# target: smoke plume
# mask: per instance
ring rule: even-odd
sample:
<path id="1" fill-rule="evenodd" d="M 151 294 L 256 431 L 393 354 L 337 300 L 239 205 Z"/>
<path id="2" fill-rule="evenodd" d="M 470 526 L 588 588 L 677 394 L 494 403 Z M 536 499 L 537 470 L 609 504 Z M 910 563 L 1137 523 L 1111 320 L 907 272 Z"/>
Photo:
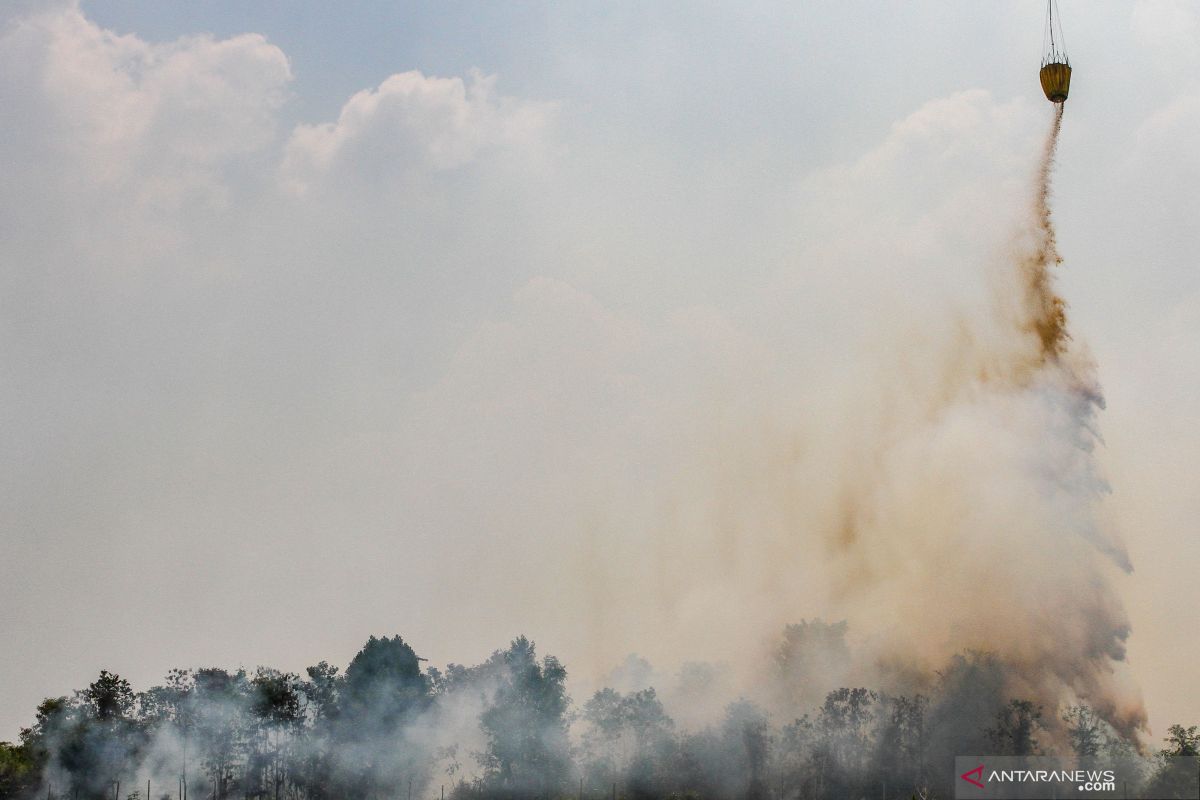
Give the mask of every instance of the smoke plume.
<path id="1" fill-rule="evenodd" d="M 667 457 L 637 464 L 647 484 L 599 492 L 581 538 L 569 541 L 576 565 L 552 549 L 514 567 L 499 550 L 489 569 L 506 585 L 495 601 L 554 596 L 554 609 L 526 603 L 543 622 L 560 612 L 575 635 L 575 660 L 543 656 L 522 636 L 477 666 L 430 670 L 401 638 L 370 640 L 342 675 L 324 662 L 308 669 L 308 680 L 275 670 L 183 672 L 140 695 L 108 673 L 73 700 L 47 701 L 28 739 L 43 757 L 39 797 L 72 786 L 95 798 L 132 779 L 202 796 L 394 796 L 403 786 L 428 795 L 447 784 L 462 796 L 534 797 L 576 788 L 596 796 L 622 786 L 647 797 L 697 791 L 701 797 L 792 797 L 816 775 L 805 796 L 857 796 L 904 763 L 903 790 L 930 785 L 954 753 L 997 751 L 1014 719 L 1038 730 L 1043 749 L 1065 751 L 1067 715 L 1127 746 L 1145 725 L 1145 715 L 1124 663 L 1128 628 L 1119 583 L 1132 566 L 1102 510 L 1107 487 L 1095 461 L 1102 396 L 1091 356 L 1068 329 L 1066 307 L 1053 285 L 1059 256 L 1049 200 L 1062 118 L 1059 106 L 1009 243 L 994 258 L 984 298 L 958 309 L 932 308 L 907 330 L 886 330 L 842 381 L 788 401 L 745 390 L 739 404 L 697 411 L 701 423 L 689 438 L 663 435 Z M 532 493 L 525 522 L 533 529 L 573 503 Z M 650 660 L 635 658 L 570 701 L 566 663 L 584 683 L 608 672 L 634 647 Z M 547 281 L 540 285 L 572 316 L 576 296 Z M 546 486 L 579 488 L 574 475 L 544 475 Z M 495 539 L 508 549 L 522 543 L 499 523 Z"/>
<path id="2" fill-rule="evenodd" d="M 832 592 L 866 642 L 882 683 L 904 688 L 943 669 L 958 652 L 993 653 L 1003 678 L 998 691 L 1007 696 L 1029 697 L 1051 709 L 1085 701 L 1116 728 L 1131 737 L 1146 719 L 1123 665 L 1129 628 L 1117 587 L 1120 574 L 1131 569 L 1120 540 L 1105 524 L 1100 506 L 1107 487 L 1095 464 L 1096 412 L 1104 406 L 1092 361 L 1069 335 L 1065 302 L 1055 293 L 1053 271 L 1060 263 L 1050 203 L 1052 174 L 1063 114 L 1059 104 L 1037 165 L 1031 207 L 995 277 L 992 312 L 962 322 L 956 342 L 924 355 L 939 360 L 928 383 L 911 373 L 890 388 L 916 402 L 894 402 L 842 476 L 841 516 L 822 532 L 833 570 Z"/>
<path id="3" fill-rule="evenodd" d="M 769 384 L 776 396 L 766 400 L 743 387 L 737 402 L 710 414 L 661 461 L 650 501 L 633 491 L 610 492 L 584 537 L 583 587 L 591 592 L 585 627 L 592 658 L 571 658 L 583 675 L 602 675 L 632 648 L 669 674 L 682 660 L 727 663 L 731 690 L 757 699 L 781 719 L 805 713 L 828 692 L 842 686 L 873 686 L 891 692 L 930 691 L 960 657 L 987 653 L 993 709 L 1005 697 L 1028 698 L 1050 710 L 1087 703 L 1127 737 L 1142 729 L 1146 717 L 1124 656 L 1130 629 L 1119 587 L 1132 566 L 1103 506 L 1108 487 L 1096 461 L 1103 398 L 1091 354 L 1069 330 L 1065 303 L 1055 290 L 1054 272 L 1060 263 L 1050 199 L 1062 113 L 1059 106 L 1033 164 L 1031 179 L 1011 210 L 1002 193 L 972 198 L 999 219 L 1012 212 L 1015 222 L 986 267 L 986 289 L 977 300 L 920 308 L 900 319 L 888 318 L 867 336 L 859 358 L 817 389 Z M 779 676 L 780 630 L 812 617 L 845 624 L 849 655 L 813 635 Z M 696 702 L 671 703 L 671 687 L 657 683 L 671 712 L 694 717 Z M 832 319 L 831 337 L 850 327 L 846 319 Z M 809 269 L 842 270 L 834 260 Z"/>

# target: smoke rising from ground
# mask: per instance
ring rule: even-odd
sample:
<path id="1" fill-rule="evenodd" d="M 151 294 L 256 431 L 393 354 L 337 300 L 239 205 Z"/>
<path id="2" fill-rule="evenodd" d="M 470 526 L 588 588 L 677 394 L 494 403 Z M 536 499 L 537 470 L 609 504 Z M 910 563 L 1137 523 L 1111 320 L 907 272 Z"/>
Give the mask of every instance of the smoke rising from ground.
<path id="1" fill-rule="evenodd" d="M 1119 594 L 1129 559 L 1101 507 L 1105 483 L 1095 464 L 1100 390 L 1086 346 L 1070 337 L 1051 273 L 1058 261 L 1047 199 L 1056 137 L 1048 138 L 1035 192 L 970 191 L 888 169 L 908 158 L 916 171 L 1025 173 L 1030 153 L 1006 161 L 1027 114 L 975 91 L 932 103 L 898 124 L 886 143 L 824 185 L 765 185 L 782 158 L 725 171 L 723 150 L 700 173 L 668 143 L 678 175 L 647 157 L 575 138 L 570 165 L 556 160 L 556 106 L 508 97 L 509 83 L 406 75 L 348 102 L 345 119 L 272 134 L 289 72 L 287 57 L 261 38 L 187 40 L 166 48 L 101 34 L 81 13 L 23 26 L 4 43 L 11 95 L 34 126 L 13 126 L 4 139 L 16 167 L 6 208 L 20 224 L 5 245 L 12 308 L 15 416 L 38 424 L 10 426 L 13 530 L 14 621 L 55 632 L 69 623 L 106 634 L 57 637 L 47 671 L 93 659 L 152 681 L 161 664 L 262 661 L 299 669 L 295 630 L 346 632 L 319 652 L 346 653 L 370 630 L 399 630 L 435 659 L 486 657 L 484 649 L 524 629 L 566 660 L 581 686 L 592 687 L 631 649 L 647 656 L 658 676 L 629 683 L 626 694 L 654 685 L 681 729 L 720 721 L 731 698 L 748 693 L 779 715 L 813 709 L 836 687 L 926 688 L 966 648 L 993 653 L 994 696 L 1037 697 L 1048 706 L 1084 697 L 1125 731 L 1142 717 L 1122 659 L 1128 627 Z M 783 626 L 816 617 L 847 621 L 848 648 L 795 657 L 782 687 L 771 676 Z M 809 244 L 769 283 L 759 262 L 799 224 Z M 709 306 L 694 287 L 717 275 L 733 287 L 767 286 Z M 179 610 L 156 600 L 186 592 L 195 629 L 221 633 L 179 640 Z M 934 290 L 911 267 L 940 244 L 956 255 L 927 270 L 952 289 Z M 114 96 L 150 125 L 108 128 Z M 108 628 L 114 618 L 139 620 L 135 644 Z M 784 201 L 794 190 L 817 198 L 801 215 Z M 169 78 L 200 73 L 211 97 Z M 457 319 L 446 307 L 461 302 L 487 318 Z M 990 248 L 988 224 L 1012 233 L 1005 246 Z M 723 227 L 741 214 L 767 217 L 764 225 Z M 47 149 L 49 169 L 30 153 L 22 136 Z M 194 123 L 197 116 L 224 126 L 212 137 Z M 41 587 L 78 585 L 70 599 Z M 858 218 L 837 205 L 854 192 Z M 448 366 L 430 355 L 441 346 L 454 353 Z M 427 356 L 428 376 L 404 371 Z M 506 302 L 481 299 L 489 281 Z M 129 207 L 152 220 L 150 238 Z M 35 126 L 65 120 L 51 137 Z M 640 294 L 652 311 L 628 312 Z M 128 597 L 151 598 L 145 615 Z"/>
<path id="2" fill-rule="evenodd" d="M 858 446 L 864 448 L 842 478 L 842 515 L 820 533 L 834 575 L 831 590 L 886 676 L 890 671 L 901 686 L 914 675 L 929 675 L 960 651 L 989 651 L 1004 665 L 1006 694 L 1033 698 L 1051 708 L 1086 701 L 1128 736 L 1146 722 L 1138 695 L 1129 685 L 1123 661 L 1129 628 L 1116 583 L 1130 565 L 1118 538 L 1103 522 L 1098 506 L 1107 488 L 1095 465 L 1096 412 L 1103 404 L 1090 358 L 1069 338 L 1064 301 L 1055 293 L 1052 270 L 1060 263 L 1049 200 L 1053 167 L 1063 108 L 1058 105 L 1037 167 L 1031 209 L 993 285 L 996 318 L 964 319 L 958 341 L 917 356 L 935 363 L 931 381 L 923 385 L 911 375 L 889 388 L 905 396 Z"/>
<path id="3" fill-rule="evenodd" d="M 1127 736 L 1143 726 L 1146 718 L 1124 660 L 1129 628 L 1118 585 L 1131 566 L 1119 537 L 1101 511 L 1107 487 L 1095 461 L 1102 398 L 1090 355 L 1069 335 L 1064 302 L 1054 291 L 1053 271 L 1060 263 L 1050 206 L 1051 178 L 1062 117 L 1059 107 L 1051 124 L 1007 245 L 998 249 L 988 272 L 987 294 L 975 305 L 920 309 L 920 326 L 885 331 L 862 361 L 865 374 L 839 379 L 823 398 L 797 397 L 798 414 L 748 402 L 713 423 L 711 448 L 682 452 L 683 469 L 643 539 L 645 551 L 587 567 L 592 582 L 619 587 L 622 569 L 648 591 L 633 598 L 605 593 L 599 619 L 616 616 L 627 626 L 601 637 L 610 653 L 624 629 L 638 631 L 647 618 L 669 620 L 662 649 L 703 659 L 694 643 L 703 642 L 712 656 L 732 664 L 739 691 L 754 693 L 765 675 L 737 654 L 765 652 L 781 627 L 809 614 L 847 620 L 856 655 L 813 671 L 809 701 L 840 685 L 869 685 L 905 692 L 924 687 L 957 655 L 970 651 L 992 653 L 1003 667 L 1003 694 L 1034 699 L 1050 708 L 1087 702 Z M 1000 218 L 1007 213 L 999 196 L 983 199 Z M 603 541 L 621 543 L 615 532 Z"/>
<path id="4" fill-rule="evenodd" d="M 957 647 L 992 651 L 1012 669 L 1010 693 L 1033 696 L 1050 705 L 1081 701 L 1091 703 L 1127 735 L 1145 722 L 1138 698 L 1113 675 L 1121 669 L 1129 628 L 1115 583 L 1117 570 L 1130 569 L 1119 540 L 1101 524 L 1097 506 L 1106 488 L 1091 455 L 1097 442 L 1095 411 L 1103 405 L 1093 367 L 1085 351 L 1071 346 L 1063 300 L 1055 293 L 1052 270 L 1061 263 L 1050 207 L 1051 178 L 1064 109 L 1058 104 L 1037 169 L 1030 229 L 1022 232 L 1012 258 L 1024 291 L 1017 325 L 1006 331 L 1002 322 L 997 332 L 1005 341 L 994 370 L 954 371 L 961 383 L 947 395 L 943 405 L 931 407 L 921 439 L 934 444 L 910 443 L 934 458 L 924 463 L 939 471 L 940 494 L 907 495 L 922 507 L 899 511 L 918 518 L 898 529 L 917 536 L 905 542 L 907 553 L 895 552 L 899 564 L 920 564 L 934 571 L 906 577 L 929 586 L 932 604 L 899 629 L 919 643 L 939 629 Z M 940 442 L 977 426 L 973 452 L 964 452 L 962 440 L 943 451 Z M 925 484 L 915 460 L 894 482 Z M 948 604 L 942 590 L 950 586 L 959 592 Z M 880 535 L 886 535 L 888 515 L 881 517 Z M 921 553 L 930 543 L 942 553 Z"/>
<path id="5" fill-rule="evenodd" d="M 1059 262 L 1049 207 L 1050 175 L 1061 118 L 1057 115 L 1038 164 L 1033 194 L 1009 247 L 997 253 L 983 302 L 960 309 L 929 309 L 921 328 L 876 344 L 864 372 L 831 389 L 824 405 L 805 397 L 804 414 L 768 413 L 756 392 L 732 402 L 709 428 L 661 465 L 647 494 L 601 498 L 582 562 L 565 572 L 595 604 L 576 620 L 599 650 L 581 675 L 611 666 L 619 649 L 660 642 L 650 668 L 631 660 L 623 693 L 593 695 L 573 736 L 586 755 L 572 759 L 563 671 L 521 639 L 480 666 L 423 677 L 410 649 L 376 671 L 355 659 L 342 682 L 316 667 L 303 685 L 271 671 L 248 675 L 203 669 L 191 679 L 184 705 L 210 737 L 205 788 L 221 795 L 283 773 L 282 786 L 301 785 L 303 768 L 316 770 L 318 785 L 394 788 L 412 778 L 423 792 L 444 775 L 518 796 L 530 796 L 579 776 L 589 783 L 677 780 L 688 764 L 708 765 L 683 781 L 717 797 L 765 793 L 770 757 L 798 760 L 771 768 L 801 776 L 832 747 L 849 784 L 879 768 L 863 755 L 866 742 L 889 741 L 903 754 L 915 729 L 934 762 L 970 742 L 981 751 L 1013 738 L 1005 723 L 1042 708 L 1041 746 L 1066 747 L 1060 711 L 1087 706 L 1118 745 L 1128 745 L 1145 720 L 1136 691 L 1128 686 L 1123 663 L 1128 627 L 1116 585 L 1129 564 L 1118 539 L 1096 511 L 1106 488 L 1093 460 L 1100 394 L 1088 354 L 1067 334 L 1064 305 L 1054 292 L 1052 270 Z M 82 753 L 110 766 L 89 791 L 101 792 L 114 768 L 161 781 L 177 771 L 185 746 L 177 727 L 154 728 L 147 750 L 121 750 L 100 705 L 89 699 L 60 719 L 71 736 L 74 713 L 86 721 Z M 256 703 L 282 681 L 303 701 L 287 722 L 312 732 L 271 736 L 271 713 Z M 578 300 L 559 285 L 538 287 L 571 309 Z M 529 583 L 554 585 L 557 576 L 534 569 Z M 75 773 L 58 762 L 50 767 L 59 784 Z M 790 744 L 776 752 L 767 743 L 773 730 Z M 158 718 L 177 725 L 180 711 L 167 706 Z M 247 734 L 244 719 L 256 719 L 267 733 Z M 658 749 L 662 758 L 638 760 L 629 754 Z M 283 743 L 298 749 L 284 771 Z M 843 623 L 797 622 L 818 615 Z"/>

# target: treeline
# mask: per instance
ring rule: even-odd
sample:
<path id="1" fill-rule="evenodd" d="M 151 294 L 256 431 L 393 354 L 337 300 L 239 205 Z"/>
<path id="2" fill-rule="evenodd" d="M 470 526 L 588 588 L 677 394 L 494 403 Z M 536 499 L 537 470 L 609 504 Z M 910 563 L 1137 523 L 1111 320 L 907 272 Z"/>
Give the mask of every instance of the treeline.
<path id="1" fill-rule="evenodd" d="M 985 654 L 966 654 L 950 664 L 927 694 L 891 695 L 862 688 L 836 688 L 809 712 L 780 719 L 786 698 L 768 708 L 742 698 L 727 705 L 717 721 L 689 730 L 677 725 L 653 687 L 624 692 L 604 688 L 576 707 L 566 691 L 566 669 L 554 656 L 538 657 L 534 644 L 522 636 L 478 666 L 424 669 L 413 648 L 399 638 L 371 638 L 343 672 L 323 661 L 300 675 L 262 667 L 252 673 L 214 668 L 171 671 L 164 683 L 137 694 L 125 679 L 106 671 L 74 696 L 46 699 L 16 744 L 0 743 L 0 799 L 157 800 L 313 800 L 438 798 L 758 798 L 953 797 L 953 757 L 967 754 L 1028 755 L 1069 750 L 1081 761 L 1141 770 L 1158 797 L 1175 797 L 1167 756 L 1196 756 L 1200 749 L 1198 728 L 1172 727 L 1157 767 L 1085 705 L 1048 711 L 1030 700 L 997 695 L 1003 664 Z M 811 623 L 789 627 L 775 665 L 782 698 L 796 688 L 797 653 L 806 641 L 826 645 L 816 662 L 840 651 L 843 627 Z"/>

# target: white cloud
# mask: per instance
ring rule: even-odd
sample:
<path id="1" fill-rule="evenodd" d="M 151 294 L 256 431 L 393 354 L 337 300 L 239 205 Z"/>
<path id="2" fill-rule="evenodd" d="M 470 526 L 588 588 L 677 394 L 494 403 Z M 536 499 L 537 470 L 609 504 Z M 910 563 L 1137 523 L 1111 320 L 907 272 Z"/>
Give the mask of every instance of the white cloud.
<path id="1" fill-rule="evenodd" d="M 26 19 L 36 14 L 54 10 L 78 9 L 78 0 L 7 0 L 0 8 L 0 27 L 15 21 Z"/>
<path id="2" fill-rule="evenodd" d="M 222 169 L 269 146 L 275 137 L 276 113 L 285 98 L 285 88 L 291 76 L 286 56 L 261 36 L 250 34 L 217 41 L 210 36 L 193 36 L 157 45 L 131 35 L 118 35 L 97 26 L 75 8 L 34 14 L 11 26 L 0 40 L 0 84 L 5 97 L 13 100 L 7 108 L 6 149 L 23 148 L 36 152 L 34 181 L 70 183 L 62 190 L 73 192 L 103 191 L 106 206 L 128 203 L 151 206 L 173 206 L 196 194 L 213 203 L 224 198 Z"/>
<path id="3" fill-rule="evenodd" d="M 523 101 L 497 94 L 496 77 L 473 73 L 469 79 L 426 76 L 416 70 L 390 76 L 375 89 L 358 92 L 344 105 L 336 123 L 298 125 L 286 147 L 282 170 L 284 181 L 290 188 L 301 191 L 313 182 L 341 169 L 352 172 L 384 170 L 394 175 L 410 169 L 447 170 L 463 167 L 490 149 L 536 150 L 540 145 L 553 109 L 552 104 Z"/>

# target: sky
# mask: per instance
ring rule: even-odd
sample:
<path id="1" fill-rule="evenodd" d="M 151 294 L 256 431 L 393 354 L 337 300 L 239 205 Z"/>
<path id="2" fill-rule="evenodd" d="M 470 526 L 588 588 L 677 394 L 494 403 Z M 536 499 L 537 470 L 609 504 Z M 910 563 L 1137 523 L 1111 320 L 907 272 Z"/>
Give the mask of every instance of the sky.
<path id="1" fill-rule="evenodd" d="M 977 304 L 989 260 L 1010 232 L 1014 196 L 1029 183 L 1051 110 L 1038 88 L 1042 2 L 636 3 L 208 3 L 22 0 L 0 10 L 0 509 L 0 739 L 31 723 L 37 701 L 83 686 L 105 667 L 147 688 L 173 666 L 346 663 L 369 634 L 400 633 L 434 663 L 475 663 L 523 632 L 580 674 L 598 676 L 636 650 L 669 670 L 683 659 L 752 657 L 757 640 L 786 622 L 840 611 L 820 594 L 821 557 L 784 539 L 751 547 L 693 535 L 718 513 L 691 527 L 715 477 L 733 474 L 768 494 L 777 444 L 799 429 L 855 424 L 848 405 L 901 340 L 913 354 L 954 312 Z M 1185 0 L 1060 4 L 1073 68 L 1053 195 L 1073 337 L 1094 356 L 1106 399 L 1098 458 L 1109 489 L 1101 513 L 1121 532 L 1135 570 L 1119 584 L 1132 627 L 1128 658 L 1158 736 L 1173 722 L 1200 723 L 1200 693 L 1195 690 L 1200 434 L 1200 227 L 1200 7 Z M 759 508 L 776 517 L 788 502 L 766 497 Z"/>

